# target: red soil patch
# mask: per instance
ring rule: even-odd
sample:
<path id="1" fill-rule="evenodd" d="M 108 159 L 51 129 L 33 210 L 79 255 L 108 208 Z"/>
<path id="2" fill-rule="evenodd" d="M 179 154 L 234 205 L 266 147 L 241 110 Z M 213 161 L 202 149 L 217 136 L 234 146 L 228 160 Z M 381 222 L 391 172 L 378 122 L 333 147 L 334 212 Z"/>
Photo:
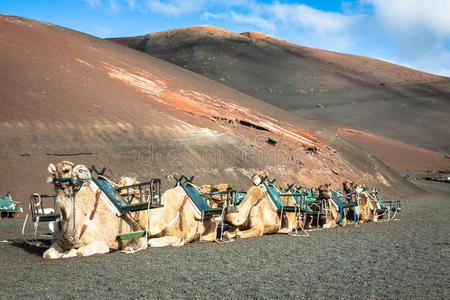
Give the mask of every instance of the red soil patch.
<path id="1" fill-rule="evenodd" d="M 287 122 L 281 126 L 273 122 L 266 116 L 257 111 L 242 106 L 230 99 L 223 99 L 219 97 L 206 95 L 195 91 L 180 89 L 176 91 L 168 88 L 167 80 L 158 78 L 148 72 L 142 71 L 136 74 L 119 67 L 115 67 L 109 64 L 105 63 L 105 67 L 111 77 L 136 88 L 145 93 L 155 97 L 156 100 L 179 109 L 196 115 L 213 118 L 227 119 L 234 121 L 244 121 L 263 128 L 273 133 L 281 135 L 301 144 L 307 148 L 312 148 L 320 151 L 318 138 L 304 130 L 297 128 Z"/>

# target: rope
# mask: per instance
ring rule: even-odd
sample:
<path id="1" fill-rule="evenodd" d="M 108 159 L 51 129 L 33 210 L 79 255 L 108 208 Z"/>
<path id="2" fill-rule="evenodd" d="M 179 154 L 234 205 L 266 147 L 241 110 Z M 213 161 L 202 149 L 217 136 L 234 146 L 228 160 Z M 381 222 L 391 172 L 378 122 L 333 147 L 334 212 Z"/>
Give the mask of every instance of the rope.
<path id="1" fill-rule="evenodd" d="M 74 245 L 75 245 L 77 241 L 76 234 L 76 202 L 75 200 L 76 198 L 74 193 L 72 196 L 71 194 L 73 206 L 72 216 L 73 218 L 73 241 Z"/>
<path id="2" fill-rule="evenodd" d="M 277 231 L 280 231 L 282 226 L 282 220 L 283 214 L 284 206 L 285 205 L 281 206 L 280 215 L 279 230 Z"/>
<path id="3" fill-rule="evenodd" d="M 299 219 L 300 221 L 301 212 L 297 213 L 298 206 L 296 203 L 295 208 L 295 213 L 294 211 L 296 218 L 296 223 L 294 229 L 295 233 L 291 232 L 288 232 L 289 237 L 290 236 L 301 237 L 309 236 L 309 235 L 301 226 L 302 232 L 305 234 L 299 234 L 298 231 L 298 224 L 297 226 Z"/>
<path id="4" fill-rule="evenodd" d="M 22 228 L 22 233 L 23 239 L 25 243 L 32 246 L 41 247 L 42 245 L 42 243 L 37 240 L 37 231 L 39 223 L 39 216 L 36 217 L 36 221 L 34 222 L 33 227 L 31 238 L 31 240 L 28 240 L 25 235 L 25 229 L 29 214 L 27 212 Z"/>
<path id="5" fill-rule="evenodd" d="M 361 210 L 360 213 L 356 214 L 356 207 L 354 207 L 356 218 L 355 227 L 359 227 L 359 222 L 360 220 Z M 356 200 L 358 205 L 356 206 L 360 206 L 361 204 L 359 203 L 361 203 L 360 199 L 359 194 L 355 192 L 356 194 L 355 193 Z"/>
<path id="6" fill-rule="evenodd" d="M 205 229 L 204 222 L 204 212 L 202 212 L 201 217 L 201 223 L 203 227 L 203 229 Z M 200 231 L 200 236 L 199 241 L 201 241 L 203 233 L 203 230 Z"/>
<path id="7" fill-rule="evenodd" d="M 39 200 L 39 202 L 34 204 L 36 205 L 34 206 L 40 206 L 41 204 L 41 198 L 40 194 L 35 193 L 34 192 L 33 197 L 36 197 L 36 195 Z M 30 204 L 30 210 L 31 208 L 31 202 Z"/>
<path id="8" fill-rule="evenodd" d="M 213 240 L 217 243 L 228 243 L 233 241 L 233 239 L 226 240 L 226 241 L 223 240 L 224 224 L 224 217 L 226 208 L 224 204 L 223 206 L 220 219 L 221 219 L 222 224 L 221 225 L 220 240 L 217 239 L 217 235 L 216 233 L 216 238 Z M 217 233 L 217 229 L 219 224 L 218 222 L 216 223 L 215 232 Z"/>

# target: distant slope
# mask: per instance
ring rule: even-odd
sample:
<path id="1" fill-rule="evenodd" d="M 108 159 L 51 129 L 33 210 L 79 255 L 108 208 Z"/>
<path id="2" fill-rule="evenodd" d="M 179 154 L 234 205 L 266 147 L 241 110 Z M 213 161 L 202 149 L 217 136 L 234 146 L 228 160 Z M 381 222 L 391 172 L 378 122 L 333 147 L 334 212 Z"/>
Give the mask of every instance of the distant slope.
<path id="1" fill-rule="evenodd" d="M 334 127 L 333 129 L 346 139 L 368 151 L 392 168 L 398 170 L 405 170 L 426 171 L 431 170 L 435 171 L 446 170 L 450 170 L 450 159 L 441 154 L 436 152 L 397 141 L 365 132 L 346 128 Z"/>
<path id="2" fill-rule="evenodd" d="M 450 150 L 449 120 L 450 106 L 450 79 L 430 74 L 371 58 L 304 47 L 256 32 L 235 33 L 211 26 L 196 26 L 154 33 L 136 37 L 109 39 L 176 64 L 252 96 L 306 118 L 330 122 L 400 140 L 421 147 L 446 152 Z"/>
<path id="3" fill-rule="evenodd" d="M 109 168 L 109 174 L 114 181 L 124 174 L 141 178 L 162 177 L 164 189 L 174 185 L 172 174 L 196 175 L 196 184 L 229 182 L 244 190 L 251 185 L 250 176 L 258 170 L 267 170 L 281 186 L 291 181 L 307 186 L 330 182 L 338 188 L 345 178 L 378 187 L 394 195 L 410 195 L 417 192 L 416 188 L 370 155 L 327 130 L 294 115 L 174 65 L 114 43 L 50 24 L 24 18 L 0 15 L 0 89 L 1 93 L 0 128 L 0 193 L 11 192 L 16 200 L 26 201 L 31 192 L 51 192 L 51 186 L 46 183 L 48 163 L 63 160 Z M 275 146 L 267 144 L 268 136 L 278 141 Z"/>

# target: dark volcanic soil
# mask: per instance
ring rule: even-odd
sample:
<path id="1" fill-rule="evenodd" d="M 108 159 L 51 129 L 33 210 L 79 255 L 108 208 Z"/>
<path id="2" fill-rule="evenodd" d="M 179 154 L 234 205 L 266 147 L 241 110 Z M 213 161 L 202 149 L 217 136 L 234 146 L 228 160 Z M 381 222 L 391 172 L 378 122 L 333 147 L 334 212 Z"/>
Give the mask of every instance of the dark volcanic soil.
<path id="1" fill-rule="evenodd" d="M 417 182 L 420 187 L 434 193 L 426 197 L 403 203 L 403 210 L 398 221 L 375 223 L 311 232 L 309 237 L 293 237 L 282 235 L 274 235 L 219 244 L 213 243 L 193 243 L 180 248 L 154 248 L 134 254 L 114 253 L 100 256 L 51 261 L 42 260 L 40 249 L 28 246 L 21 241 L 19 234 L 21 224 L 20 220 L 0 220 L 0 240 L 8 239 L 14 243 L 0 243 L 2 298 L 48 298 L 124 297 L 129 298 L 257 298 L 311 298 L 408 299 L 412 298 L 445 299 L 450 298 L 450 239 L 448 230 L 450 217 L 450 185 L 445 183 Z"/>
<path id="2" fill-rule="evenodd" d="M 362 130 L 405 142 L 420 147 L 450 154 L 450 136 L 447 131 L 450 126 L 450 83 L 449 78 L 437 76 L 368 57 L 338 53 L 301 46 L 262 34 L 251 32 L 242 35 L 211 26 L 194 26 L 185 28 L 153 33 L 137 37 L 110 39 L 178 65 L 271 104 L 309 119 L 326 121 L 355 129 Z"/>

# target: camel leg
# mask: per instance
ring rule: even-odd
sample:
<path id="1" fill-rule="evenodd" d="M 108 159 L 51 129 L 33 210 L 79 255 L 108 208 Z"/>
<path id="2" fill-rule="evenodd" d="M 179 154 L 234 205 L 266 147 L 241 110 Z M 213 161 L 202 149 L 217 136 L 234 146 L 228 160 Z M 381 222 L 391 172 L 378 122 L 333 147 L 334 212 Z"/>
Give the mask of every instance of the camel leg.
<path id="1" fill-rule="evenodd" d="M 238 232 L 239 232 L 239 227 L 237 226 L 235 227 L 234 227 L 232 231 L 226 231 L 223 233 L 223 237 L 229 239 L 235 238 L 236 237 Z"/>
<path id="2" fill-rule="evenodd" d="M 206 228 L 204 233 L 199 241 L 202 242 L 208 242 L 213 241 L 215 240 L 217 236 L 216 227 L 216 221 L 212 219 L 211 222 L 207 222 L 209 223 L 207 228 Z"/>
<path id="3" fill-rule="evenodd" d="M 78 256 L 78 250 L 73 248 L 63 254 L 62 257 L 63 258 L 72 258 Z"/>
<path id="4" fill-rule="evenodd" d="M 45 259 L 55 259 L 62 258 L 64 252 L 63 250 L 57 242 L 53 242 L 55 243 L 52 243 L 51 247 L 44 252 L 43 257 Z"/>
<path id="5" fill-rule="evenodd" d="M 378 222 L 379 215 L 378 212 L 375 212 L 373 220 L 374 222 Z"/>
<path id="6" fill-rule="evenodd" d="M 263 224 L 259 224 L 255 226 L 250 228 L 250 229 L 243 231 L 241 231 L 237 232 L 237 237 L 242 238 L 246 238 L 258 236 L 262 236 L 264 232 L 264 226 Z"/>
<path id="7" fill-rule="evenodd" d="M 79 248 L 78 251 L 77 255 L 80 256 L 90 256 L 96 254 L 102 254 L 109 253 L 109 247 L 106 242 L 102 241 L 98 241 L 100 242 L 95 242 L 85 246 Z"/>
<path id="8" fill-rule="evenodd" d="M 180 238 L 175 236 L 163 236 L 165 237 L 153 238 L 148 241 L 148 245 L 151 247 L 157 247 L 174 246 L 182 246 L 184 245 L 184 241 Z"/>
<path id="9" fill-rule="evenodd" d="M 245 238 L 258 236 L 262 236 L 264 233 L 264 221 L 262 218 L 261 213 L 259 209 L 252 209 L 249 220 L 248 225 L 249 223 L 249 228 L 248 230 L 242 231 L 237 232 L 237 237 L 241 238 Z"/>
<path id="10" fill-rule="evenodd" d="M 294 213 L 287 213 L 286 216 L 285 221 L 286 219 L 287 224 L 283 225 L 282 223 L 282 228 L 277 232 L 286 234 L 291 232 L 295 229 L 297 225 L 297 221 L 296 214 Z M 280 221 L 282 222 L 282 218 Z"/>
<path id="11" fill-rule="evenodd" d="M 147 238 L 145 235 L 144 237 L 138 238 L 133 240 L 131 248 L 134 250 L 143 249 L 145 249 L 147 245 Z"/>
<path id="12" fill-rule="evenodd" d="M 306 216 L 305 219 L 306 217 L 305 224 L 305 229 L 310 229 L 312 228 L 313 220 L 314 222 L 314 217 L 312 216 Z"/>

